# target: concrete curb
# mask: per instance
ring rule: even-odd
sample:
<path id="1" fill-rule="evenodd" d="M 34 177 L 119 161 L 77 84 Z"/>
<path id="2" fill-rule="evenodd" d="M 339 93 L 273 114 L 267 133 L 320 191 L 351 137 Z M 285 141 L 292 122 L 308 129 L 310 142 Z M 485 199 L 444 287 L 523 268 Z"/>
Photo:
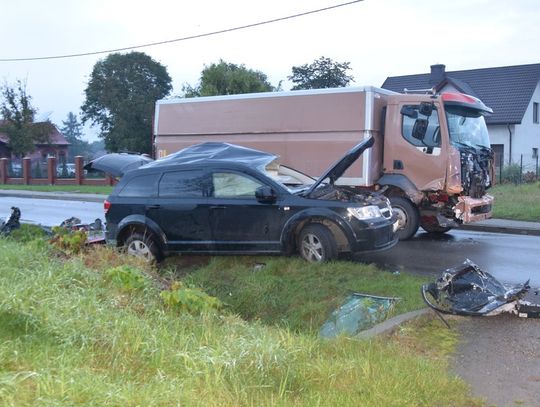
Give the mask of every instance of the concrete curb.
<path id="1" fill-rule="evenodd" d="M 101 203 L 106 199 L 108 195 L 77 193 L 55 192 L 27 191 L 29 190 L 0 190 L 0 196 L 9 197 L 13 197 L 33 199 L 41 199 L 64 200 L 80 201 L 91 202 L 97 202 Z"/>
<path id="2" fill-rule="evenodd" d="M 529 228 L 525 226 L 516 227 L 506 226 L 497 226 L 493 225 L 485 226 L 487 225 L 470 224 L 465 225 L 461 225 L 458 229 L 483 232 L 498 233 L 508 234 L 527 235 L 540 236 L 540 229 L 534 228 Z"/>
<path id="3" fill-rule="evenodd" d="M 381 334 L 383 334 L 391 331 L 401 324 L 410 320 L 426 314 L 432 309 L 428 308 L 424 308 L 422 309 L 413 311 L 393 317 L 367 330 L 361 332 L 355 336 L 355 338 L 362 339 L 369 339 Z"/>

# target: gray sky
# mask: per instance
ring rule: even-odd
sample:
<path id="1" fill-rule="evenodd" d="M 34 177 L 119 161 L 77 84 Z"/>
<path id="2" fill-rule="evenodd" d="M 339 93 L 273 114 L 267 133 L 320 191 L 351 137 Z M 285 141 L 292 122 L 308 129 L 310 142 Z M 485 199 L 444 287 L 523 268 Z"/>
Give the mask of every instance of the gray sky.
<path id="1" fill-rule="evenodd" d="M 288 91 L 290 84 L 285 78 L 290 75 L 292 66 L 308 63 L 323 55 L 339 62 L 350 61 L 356 85 L 381 85 L 385 77 L 428 72 L 430 64 L 443 63 L 450 70 L 455 70 L 534 63 L 540 63 L 540 1 L 533 0 L 366 0 L 359 3 L 314 15 L 216 36 L 139 49 L 166 66 L 174 84 L 173 94 L 179 94 L 183 83 L 195 84 L 204 66 L 220 59 L 263 71 L 274 85 L 283 80 L 283 88 Z M 1 8 L 4 18 L 0 27 L 0 58 L 19 58 L 87 52 L 118 48 L 204 33 L 289 15 L 337 4 L 346 0 L 275 0 L 271 1 L 243 0 L 156 0 L 152 2 L 139 0 L 26 0 L 14 1 L 2 0 Z M 107 54 L 77 58 L 23 62 L 0 62 L 0 79 L 12 84 L 18 79 L 27 79 L 27 90 L 40 113 L 60 125 L 70 111 L 79 115 L 87 82 L 94 64 Z M 95 139 L 97 130 L 87 130 L 87 139 Z"/>

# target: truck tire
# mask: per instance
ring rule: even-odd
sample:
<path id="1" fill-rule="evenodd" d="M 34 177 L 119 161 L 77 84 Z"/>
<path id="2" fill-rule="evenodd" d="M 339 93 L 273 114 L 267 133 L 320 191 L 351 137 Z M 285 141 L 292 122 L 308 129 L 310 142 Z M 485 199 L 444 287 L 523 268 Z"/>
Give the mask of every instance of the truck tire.
<path id="1" fill-rule="evenodd" d="M 157 244 L 152 235 L 146 232 L 142 234 L 138 232 L 132 232 L 128 237 L 125 242 L 125 247 L 128 254 L 142 258 L 149 262 L 157 262 L 161 261 L 163 257 L 159 248 Z"/>
<path id="2" fill-rule="evenodd" d="M 451 230 L 453 228 L 451 227 L 443 227 L 438 225 L 436 219 L 425 219 L 421 218 L 420 221 L 420 225 L 427 233 L 434 234 L 443 234 Z"/>
<path id="3" fill-rule="evenodd" d="M 298 250 L 301 257 L 306 261 L 315 263 L 328 261 L 336 258 L 338 253 L 336 241 L 330 230 L 322 224 L 312 223 L 305 226 L 299 234 L 298 243 Z"/>
<path id="4" fill-rule="evenodd" d="M 399 225 L 397 233 L 399 240 L 406 240 L 412 237 L 417 231 L 420 225 L 419 222 L 419 214 L 415 205 L 409 200 L 405 198 L 397 196 L 393 196 L 389 198 L 393 211 L 397 214 Z"/>

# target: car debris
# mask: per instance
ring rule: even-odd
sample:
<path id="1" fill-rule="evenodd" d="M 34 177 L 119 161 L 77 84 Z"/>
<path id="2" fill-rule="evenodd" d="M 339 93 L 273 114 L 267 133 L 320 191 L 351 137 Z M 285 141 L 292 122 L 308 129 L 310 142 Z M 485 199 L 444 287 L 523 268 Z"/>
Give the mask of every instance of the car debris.
<path id="1" fill-rule="evenodd" d="M 21 212 L 18 207 L 11 207 L 11 213 L 7 221 L 2 221 L 0 224 L 0 235 L 6 236 L 10 234 L 12 230 L 20 228 L 20 220 Z"/>
<path id="2" fill-rule="evenodd" d="M 97 244 L 105 244 L 105 235 L 104 226 L 102 221 L 99 217 L 93 222 L 88 224 L 82 223 L 80 219 L 76 217 L 70 217 L 61 222 L 60 227 L 65 228 L 71 231 L 84 231 L 87 235 L 86 245 Z"/>
<path id="3" fill-rule="evenodd" d="M 530 290 L 529 281 L 512 287 L 506 287 L 490 274 L 480 269 L 478 265 L 467 259 L 461 265 L 445 270 L 435 283 L 424 284 L 421 289 L 422 296 L 427 305 L 438 313 L 466 316 L 494 316 L 505 312 L 517 315 L 521 317 L 540 317 L 540 304 L 533 304 L 523 299 Z"/>
<path id="4" fill-rule="evenodd" d="M 370 328 L 380 322 L 384 321 L 393 309 L 395 305 L 400 299 L 396 297 L 385 297 L 359 293 L 352 293 L 339 308 L 333 311 L 328 319 L 320 329 L 319 335 L 324 338 L 333 338 L 339 335 L 354 336 L 362 331 Z"/>

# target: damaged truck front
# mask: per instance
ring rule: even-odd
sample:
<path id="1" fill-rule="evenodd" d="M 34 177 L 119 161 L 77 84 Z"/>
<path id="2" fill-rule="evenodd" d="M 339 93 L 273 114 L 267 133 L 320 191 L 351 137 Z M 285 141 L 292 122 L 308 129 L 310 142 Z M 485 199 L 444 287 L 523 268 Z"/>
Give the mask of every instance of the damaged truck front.
<path id="1" fill-rule="evenodd" d="M 321 175 L 328 161 L 334 160 L 361 140 L 374 137 L 374 146 L 335 183 L 353 187 L 358 190 L 376 190 L 385 194 L 390 200 L 400 222 L 399 238 L 403 240 L 412 237 L 420 226 L 429 233 L 443 233 L 458 225 L 491 217 L 493 198 L 485 193 L 492 184 L 493 158 L 484 117 L 492 111 L 479 100 L 469 95 L 448 92 L 440 94 L 402 94 L 369 86 L 360 88 L 343 88 L 165 100 L 157 102 L 154 122 L 155 150 L 157 156 L 162 157 L 193 144 L 206 141 L 223 141 L 271 152 L 281 157 L 283 163 L 316 177 Z"/>

